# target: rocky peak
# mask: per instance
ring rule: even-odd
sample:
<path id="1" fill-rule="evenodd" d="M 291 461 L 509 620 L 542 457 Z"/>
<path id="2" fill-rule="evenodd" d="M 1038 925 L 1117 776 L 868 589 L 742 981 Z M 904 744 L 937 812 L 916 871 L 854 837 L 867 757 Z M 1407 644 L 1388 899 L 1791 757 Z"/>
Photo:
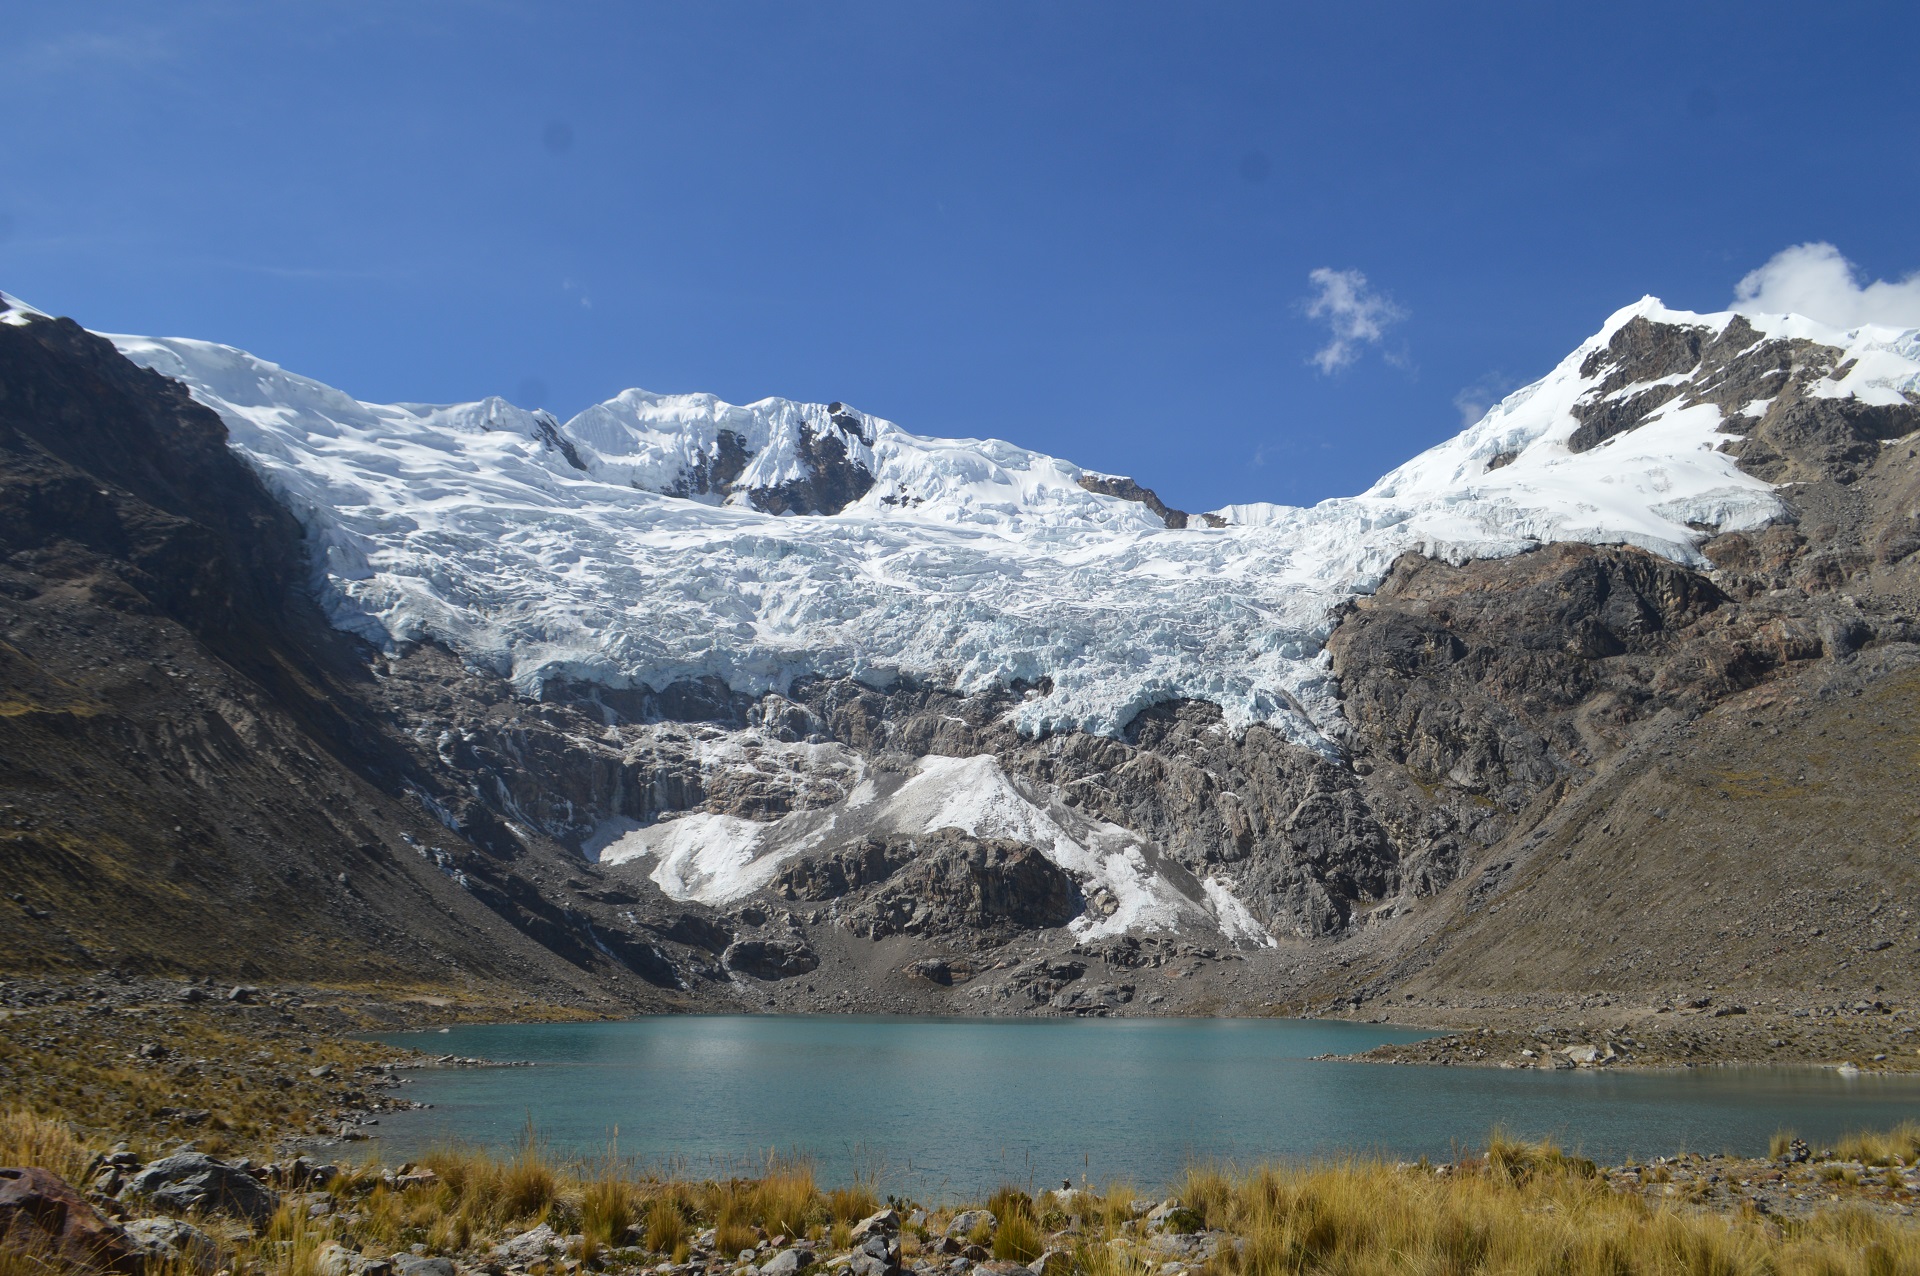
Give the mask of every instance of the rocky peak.
<path id="1" fill-rule="evenodd" d="M 1746 471 L 1775 484 L 1826 478 L 1850 482 L 1883 443 L 1920 429 L 1920 397 L 1908 391 L 1900 402 L 1874 401 L 1832 390 L 1856 365 L 1844 349 L 1802 337 L 1765 335 L 1744 315 L 1725 316 L 1722 325 L 1660 320 L 1638 314 L 1617 329 L 1606 345 L 1591 352 L 1580 367 L 1580 375 L 1595 382 L 1571 408 L 1580 425 L 1567 440 L 1568 451 L 1582 453 L 1648 423 L 1671 405 L 1683 408 L 1709 403 L 1721 409 L 1724 432 L 1737 436 L 1725 445 Z"/>

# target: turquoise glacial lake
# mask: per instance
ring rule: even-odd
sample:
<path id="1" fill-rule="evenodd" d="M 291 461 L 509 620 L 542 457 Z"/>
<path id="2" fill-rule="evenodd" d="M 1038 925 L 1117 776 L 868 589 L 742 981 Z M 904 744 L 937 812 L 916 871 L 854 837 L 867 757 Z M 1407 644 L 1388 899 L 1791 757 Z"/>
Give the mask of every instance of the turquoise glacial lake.
<path id="1" fill-rule="evenodd" d="M 1192 1161 L 1255 1162 L 1366 1153 L 1445 1160 L 1498 1125 L 1528 1137 L 1549 1136 L 1607 1162 L 1684 1151 L 1762 1152 L 1772 1131 L 1787 1125 L 1817 1143 L 1851 1129 L 1920 1117 L 1920 1079 L 1840 1076 L 1824 1069 L 1703 1069 L 1672 1072 L 1540 1071 L 1371 1065 L 1313 1060 L 1428 1035 L 1417 1031 L 1333 1022 L 1214 1019 L 1032 1020 L 891 1017 L 673 1016 L 604 1023 L 476 1026 L 382 1037 L 433 1053 L 533 1062 L 534 1068 L 419 1070 L 402 1093 L 433 1108 L 382 1117 L 378 1150 L 391 1161 L 449 1141 L 509 1149 L 528 1124 L 560 1156 L 617 1155 L 639 1166 L 700 1175 L 755 1171 L 773 1154 L 808 1156 L 826 1183 L 871 1174 L 883 1190 L 930 1202 L 980 1193 L 1006 1181 L 1027 1185 L 1127 1180 L 1146 1192 L 1171 1183 Z"/>

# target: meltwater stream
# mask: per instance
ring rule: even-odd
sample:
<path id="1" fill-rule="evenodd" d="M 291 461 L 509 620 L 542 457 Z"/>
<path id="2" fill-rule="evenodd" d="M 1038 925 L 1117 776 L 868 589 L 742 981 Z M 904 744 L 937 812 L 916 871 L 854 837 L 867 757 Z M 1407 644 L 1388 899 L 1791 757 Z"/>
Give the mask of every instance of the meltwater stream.
<path id="1" fill-rule="evenodd" d="M 507 1149 L 530 1122 L 556 1153 L 599 1157 L 615 1144 L 620 1157 L 693 1175 L 752 1171 L 772 1153 L 809 1155 L 824 1182 L 870 1173 L 883 1190 L 929 1201 L 982 1193 L 997 1185 L 1126 1180 L 1146 1191 L 1168 1184 L 1193 1160 L 1237 1162 L 1355 1153 L 1446 1159 L 1499 1124 L 1524 1137 L 1549 1136 L 1607 1161 L 1686 1150 L 1762 1152 L 1770 1133 L 1786 1125 L 1815 1141 L 1920 1115 L 1920 1078 L 1845 1077 L 1820 1069 L 1715 1069 L 1644 1073 L 1409 1067 L 1317 1061 L 1311 1057 L 1426 1036 L 1418 1031 L 1331 1022 L 1190 1019 L 1030 1020 L 889 1017 L 669 1016 L 608 1023 L 479 1026 L 382 1038 L 435 1053 L 535 1062 L 536 1068 L 417 1071 L 405 1094 L 434 1108 L 383 1118 L 380 1151 L 389 1161 L 449 1140 Z"/>

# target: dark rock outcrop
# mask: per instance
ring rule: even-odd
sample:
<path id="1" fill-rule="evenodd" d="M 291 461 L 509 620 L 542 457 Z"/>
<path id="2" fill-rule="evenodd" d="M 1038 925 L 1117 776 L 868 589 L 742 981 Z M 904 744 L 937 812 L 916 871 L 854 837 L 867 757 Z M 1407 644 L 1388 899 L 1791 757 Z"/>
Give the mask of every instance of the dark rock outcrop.
<path id="1" fill-rule="evenodd" d="M 766 980 L 777 980 L 805 974 L 818 968 L 818 957 L 803 941 L 796 939 L 742 939 L 729 946 L 721 958 L 727 970 Z"/>
<path id="2" fill-rule="evenodd" d="M 962 931 L 982 938 L 1062 926 L 1080 914 L 1084 906 L 1076 882 L 1036 848 L 1000 839 L 977 839 L 950 828 L 912 839 L 892 839 L 882 856 L 904 865 L 840 915 L 842 922 L 857 934 L 876 939 L 890 934 L 949 935 Z"/>
<path id="3" fill-rule="evenodd" d="M 1167 507 L 1153 490 L 1140 484 L 1132 478 L 1094 473 L 1083 473 L 1078 480 L 1079 486 L 1087 491 L 1141 504 L 1161 518 L 1169 529 L 1182 529 L 1188 527 L 1190 516 L 1187 512 Z M 1211 518 L 1208 525 L 1218 525 Z"/>
<path id="4" fill-rule="evenodd" d="M 870 492 L 875 482 L 872 472 L 849 454 L 848 439 L 870 443 L 863 421 L 835 405 L 824 428 L 810 423 L 800 427 L 796 446 L 808 472 L 805 478 L 792 479 L 776 486 L 750 489 L 747 494 L 749 502 L 757 509 L 773 514 L 824 515 L 837 514 Z"/>

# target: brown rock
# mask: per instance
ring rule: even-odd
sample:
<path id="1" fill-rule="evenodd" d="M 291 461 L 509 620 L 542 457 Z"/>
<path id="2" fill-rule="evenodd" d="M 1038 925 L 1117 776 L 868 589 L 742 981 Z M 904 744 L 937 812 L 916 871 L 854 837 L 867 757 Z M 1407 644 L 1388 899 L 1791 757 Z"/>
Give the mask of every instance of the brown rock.
<path id="1" fill-rule="evenodd" d="M 0 1168 L 0 1249 L 41 1257 L 62 1268 L 99 1272 L 137 1273 L 140 1263 L 120 1231 L 100 1215 L 71 1185 L 44 1168 Z"/>

